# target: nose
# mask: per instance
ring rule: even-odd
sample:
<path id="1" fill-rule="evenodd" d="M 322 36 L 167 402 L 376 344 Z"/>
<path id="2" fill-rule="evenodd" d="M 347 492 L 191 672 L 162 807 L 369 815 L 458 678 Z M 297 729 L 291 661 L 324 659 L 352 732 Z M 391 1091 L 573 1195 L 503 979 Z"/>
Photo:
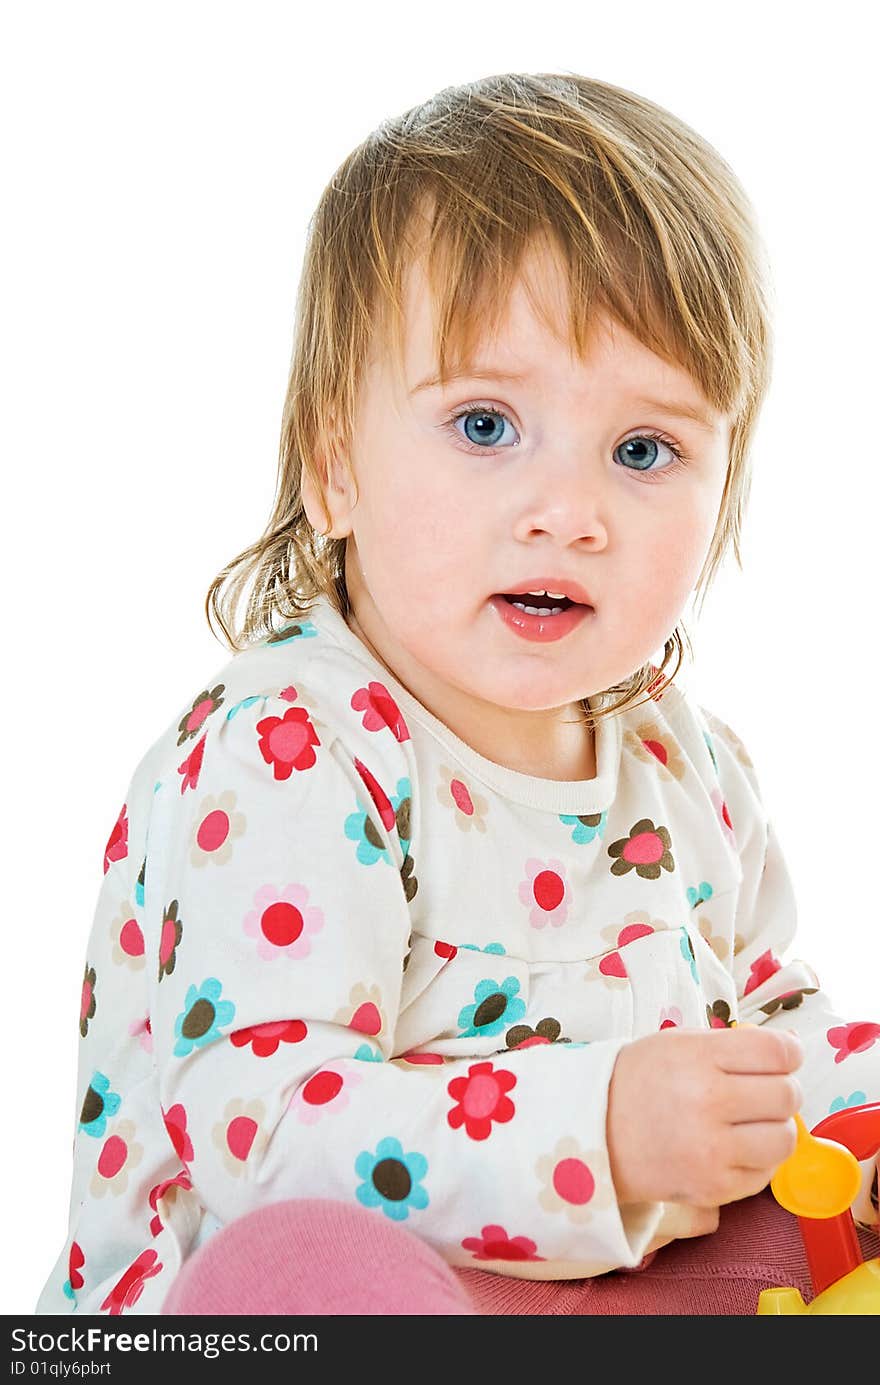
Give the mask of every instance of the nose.
<path id="1" fill-rule="evenodd" d="M 569 453 L 568 457 L 549 460 L 535 466 L 527 484 L 519 494 L 514 529 L 515 537 L 522 541 L 532 541 L 543 533 L 561 545 L 580 543 L 602 548 L 607 541 L 607 534 L 602 484 L 583 457 Z"/>

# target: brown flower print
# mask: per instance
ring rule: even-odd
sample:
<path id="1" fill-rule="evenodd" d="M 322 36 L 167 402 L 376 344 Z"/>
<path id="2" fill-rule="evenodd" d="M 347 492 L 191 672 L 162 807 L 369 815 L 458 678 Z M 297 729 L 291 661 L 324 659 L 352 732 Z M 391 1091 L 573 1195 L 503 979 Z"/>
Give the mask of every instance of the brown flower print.
<path id="1" fill-rule="evenodd" d="M 656 827 L 650 818 L 643 818 L 633 825 L 628 837 L 619 839 L 608 847 L 608 855 L 615 859 L 611 869 L 612 874 L 620 877 L 634 869 L 640 878 L 654 881 L 660 877 L 661 868 L 671 872 L 675 870 L 674 860 L 671 851 L 671 839 L 667 828 L 662 826 Z"/>
<path id="2" fill-rule="evenodd" d="M 194 698 L 190 709 L 181 720 L 178 727 L 179 734 L 177 746 L 198 735 L 207 719 L 224 701 L 225 684 L 220 683 L 211 690 L 203 690 Z"/>
<path id="3" fill-rule="evenodd" d="M 418 882 L 417 878 L 414 874 L 414 862 L 412 857 L 408 853 L 405 858 L 400 872 L 406 898 L 407 902 L 411 902 L 418 890 Z"/>
<path id="4" fill-rule="evenodd" d="M 709 1028 L 731 1028 L 734 1023 L 731 1017 L 730 1004 L 720 999 L 713 1002 L 711 1006 L 706 1005 L 706 1012 Z"/>
<path id="5" fill-rule="evenodd" d="M 95 996 L 96 978 L 95 969 L 87 964 L 85 970 L 81 993 L 80 1022 L 79 1027 L 81 1036 L 85 1037 L 88 1031 L 89 1023 L 96 1013 L 96 1000 Z"/>
<path id="6" fill-rule="evenodd" d="M 770 1016 L 780 1009 L 787 1011 L 800 1007 L 805 996 L 816 993 L 818 987 L 806 987 L 795 989 L 770 1001 L 766 1004 L 760 1007 L 763 1014 Z"/>
<path id="7" fill-rule="evenodd" d="M 486 816 L 489 806 L 487 800 L 467 784 L 462 776 L 455 773 L 445 765 L 440 765 L 439 770 L 444 782 L 436 790 L 436 797 L 442 806 L 453 810 L 455 824 L 460 831 L 469 832 L 472 828 L 483 834 L 487 831 Z"/>
<path id="8" fill-rule="evenodd" d="M 570 1038 L 560 1037 L 561 1025 L 557 1020 L 551 1017 L 547 1017 L 538 1022 L 534 1029 L 530 1026 L 525 1024 L 514 1025 L 506 1032 L 506 1044 L 509 1049 L 530 1047 L 542 1044 L 548 1044 L 556 1042 L 567 1043 L 571 1042 Z"/>
<path id="9" fill-rule="evenodd" d="M 676 741 L 671 735 L 670 731 L 655 720 L 646 718 L 632 729 L 624 732 L 623 745 L 630 750 L 636 758 L 658 770 L 661 778 L 681 780 L 685 772 L 685 765 Z"/>
<path id="10" fill-rule="evenodd" d="M 179 901 L 175 898 L 164 910 L 159 943 L 159 962 L 158 977 L 159 981 L 173 973 L 176 962 L 176 950 L 181 941 L 183 929 L 182 922 L 177 917 Z"/>

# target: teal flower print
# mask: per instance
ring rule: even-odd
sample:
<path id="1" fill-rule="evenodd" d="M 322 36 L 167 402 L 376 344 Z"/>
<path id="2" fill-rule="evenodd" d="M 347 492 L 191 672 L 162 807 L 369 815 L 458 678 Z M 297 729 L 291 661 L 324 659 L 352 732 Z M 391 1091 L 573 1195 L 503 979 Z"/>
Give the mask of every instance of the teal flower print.
<path id="1" fill-rule="evenodd" d="M 680 946 L 683 957 L 690 967 L 691 972 L 695 985 L 700 985 L 693 946 L 686 928 L 680 930 L 681 935 L 680 940 Z"/>
<path id="2" fill-rule="evenodd" d="M 840 1096 L 834 1098 L 829 1107 L 829 1114 L 833 1114 L 838 1111 L 852 1107 L 861 1105 L 867 1103 L 867 1097 L 865 1092 L 858 1090 L 851 1093 L 848 1097 Z"/>
<path id="3" fill-rule="evenodd" d="M 559 815 L 560 820 L 563 824 L 575 826 L 571 836 L 574 843 L 585 844 L 604 836 L 607 819 L 607 810 L 597 814 L 575 815 Z"/>
<path id="4" fill-rule="evenodd" d="M 96 1071 L 88 1088 L 84 1099 L 79 1120 L 79 1130 L 90 1136 L 98 1138 L 104 1135 L 108 1117 L 112 1117 L 118 1112 L 121 1102 L 121 1096 L 110 1089 L 110 1080 L 103 1073 Z"/>
<path id="5" fill-rule="evenodd" d="M 458 1037 L 472 1037 L 478 1035 L 495 1035 L 505 1028 L 523 1018 L 526 1012 L 526 1005 L 517 995 L 521 984 L 515 977 L 509 976 L 500 985 L 492 979 L 483 979 L 476 987 L 474 993 L 475 1003 L 464 1007 L 459 1014 L 458 1023 L 462 1030 Z"/>
<path id="6" fill-rule="evenodd" d="M 708 732 L 703 731 L 703 735 L 717 776 L 718 773 L 718 765 L 712 738 Z"/>
<path id="7" fill-rule="evenodd" d="M 356 855 L 359 862 L 365 865 L 372 865 L 382 858 L 389 866 L 394 864 L 368 812 L 359 797 L 357 803 L 358 811 L 346 816 L 344 830 L 346 838 L 358 843 Z M 396 797 L 392 796 L 390 802 L 394 814 L 398 836 L 406 858 L 410 841 L 410 816 L 411 784 L 407 776 L 398 780 Z"/>
<path id="8" fill-rule="evenodd" d="M 689 903 L 692 909 L 697 907 L 707 902 L 713 896 L 713 888 L 708 882 L 702 881 L 697 888 L 689 887 L 686 892 Z"/>
<path id="9" fill-rule="evenodd" d="M 382 1053 L 366 1043 L 362 1043 L 354 1054 L 354 1059 L 364 1061 L 383 1062 L 384 1058 Z"/>
<path id="10" fill-rule="evenodd" d="M 427 1158 L 415 1151 L 404 1155 L 401 1143 L 395 1137 L 386 1137 L 380 1141 L 374 1154 L 362 1150 L 355 1162 L 355 1173 L 365 1181 L 355 1190 L 358 1201 L 366 1208 L 380 1207 L 385 1215 L 395 1221 L 405 1221 L 411 1210 L 422 1210 L 428 1206 L 429 1196 L 419 1180 L 424 1178 L 428 1168 Z"/>
<path id="11" fill-rule="evenodd" d="M 208 978 L 198 988 L 192 984 L 187 992 L 184 1010 L 177 1017 L 175 1023 L 175 1035 L 177 1039 L 173 1052 L 174 1056 L 185 1057 L 196 1047 L 203 1047 L 221 1037 L 221 1029 L 231 1024 L 236 1011 L 235 1005 L 229 1000 L 220 1000 L 223 985 L 215 978 Z"/>
<path id="12" fill-rule="evenodd" d="M 227 721 L 231 720 L 239 711 L 252 705 L 261 699 L 260 695 L 253 695 L 243 699 L 230 708 L 226 717 Z"/>
<path id="13" fill-rule="evenodd" d="M 456 946 L 461 949 L 472 950 L 489 954 L 498 955 L 506 955 L 506 950 L 500 942 L 492 942 L 483 947 L 473 944 L 460 943 Z"/>

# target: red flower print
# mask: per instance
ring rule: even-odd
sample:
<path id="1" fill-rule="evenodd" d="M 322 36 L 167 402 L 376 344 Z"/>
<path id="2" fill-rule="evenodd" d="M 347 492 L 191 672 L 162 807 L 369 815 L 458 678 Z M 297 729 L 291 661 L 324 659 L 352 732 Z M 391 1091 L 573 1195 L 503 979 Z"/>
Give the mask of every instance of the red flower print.
<path id="1" fill-rule="evenodd" d="M 598 965 L 599 972 L 603 975 L 619 978 L 626 978 L 628 975 L 624 961 L 619 952 L 614 951 L 603 956 Z"/>
<path id="2" fill-rule="evenodd" d="M 307 1036 L 307 1026 L 302 1020 L 290 1019 L 260 1024 L 239 1030 L 228 1035 L 233 1046 L 240 1048 L 250 1044 L 254 1055 L 261 1058 L 273 1055 L 278 1049 L 281 1043 L 299 1043 Z"/>
<path id="3" fill-rule="evenodd" d="M 151 1234 L 155 1237 L 159 1234 L 162 1228 L 162 1224 L 158 1211 L 158 1201 L 170 1187 L 180 1187 L 187 1190 L 192 1189 L 192 1182 L 188 1173 L 184 1169 L 174 1177 L 162 1181 L 151 1190 L 148 1197 L 149 1205 L 156 1214 L 151 1220 L 150 1225 Z"/>
<path id="4" fill-rule="evenodd" d="M 475 1260 L 542 1261 L 546 1258 L 536 1254 L 536 1243 L 525 1236 L 509 1237 L 505 1229 L 497 1225 L 488 1225 L 483 1227 L 481 1237 L 466 1237 L 461 1243 L 463 1248 L 472 1252 Z"/>
<path id="5" fill-rule="evenodd" d="M 454 1130 L 464 1124 L 468 1136 L 476 1141 L 486 1139 L 491 1132 L 492 1121 L 503 1123 L 510 1121 L 515 1113 L 514 1103 L 504 1094 L 516 1084 L 516 1075 L 506 1070 L 493 1068 L 489 1061 L 470 1065 L 467 1077 L 455 1077 L 448 1085 L 448 1093 L 458 1103 L 447 1114 L 448 1123 Z"/>
<path id="6" fill-rule="evenodd" d="M 112 862 L 126 858 L 128 854 L 128 832 L 129 824 L 126 810 L 127 805 L 123 804 L 104 850 L 103 873 L 106 874 Z"/>
<path id="7" fill-rule="evenodd" d="M 360 688 L 352 696 L 350 705 L 354 710 L 363 711 L 362 725 L 369 731 L 380 731 L 386 727 L 390 729 L 398 742 L 402 743 L 411 737 L 402 714 L 387 689 L 378 681 L 371 681 L 366 688 Z"/>
<path id="8" fill-rule="evenodd" d="M 854 1022 L 829 1029 L 826 1034 L 829 1044 L 838 1051 L 835 1055 L 835 1063 L 839 1063 L 852 1054 L 867 1051 L 880 1037 L 880 1024 L 869 1022 Z"/>
<path id="9" fill-rule="evenodd" d="M 175 1151 L 182 1162 L 187 1163 L 194 1159 L 194 1152 L 191 1140 L 187 1130 L 187 1114 L 183 1105 L 178 1103 L 162 1113 L 165 1126 Z"/>
<path id="10" fill-rule="evenodd" d="M 79 1272 L 85 1262 L 85 1258 L 81 1248 L 76 1241 L 73 1241 L 70 1248 L 68 1267 L 69 1272 L 68 1276 L 71 1288 L 75 1290 L 83 1287 L 84 1279 Z"/>
<path id="11" fill-rule="evenodd" d="M 84 975 L 81 991 L 80 1020 L 79 1026 L 81 1036 L 85 1038 L 88 1032 L 89 1022 L 94 1016 L 96 1012 L 96 1000 L 95 996 L 96 980 L 96 971 L 87 964 Z"/>
<path id="12" fill-rule="evenodd" d="M 127 1308 L 133 1307 L 140 1297 L 146 1280 L 158 1274 L 163 1267 L 154 1250 L 144 1250 L 124 1273 L 101 1305 L 101 1311 L 108 1309 L 110 1315 L 120 1315 Z"/>
<path id="13" fill-rule="evenodd" d="M 457 953 L 457 947 L 438 939 L 434 944 L 434 951 L 437 956 L 449 960 L 455 957 Z"/>
<path id="14" fill-rule="evenodd" d="M 177 768 L 177 772 L 182 775 L 181 786 L 181 796 L 188 789 L 196 789 L 203 761 L 205 743 L 207 738 L 205 734 L 194 748 L 190 754 Z"/>
<path id="15" fill-rule="evenodd" d="M 610 872 L 616 876 L 624 875 L 633 869 L 641 879 L 658 880 L 662 869 L 672 873 L 675 868 L 669 831 L 665 826 L 656 826 L 650 818 L 643 818 L 633 825 L 628 836 L 617 840 L 608 847 L 608 855 L 615 859 Z"/>
<path id="16" fill-rule="evenodd" d="M 768 949 L 753 962 L 750 968 L 750 975 L 743 994 L 747 995 L 781 968 L 781 964 Z"/>
<path id="17" fill-rule="evenodd" d="M 368 790 L 373 801 L 379 812 L 381 820 L 386 830 L 393 831 L 396 825 L 396 814 L 390 800 L 376 779 L 361 761 L 355 757 L 355 765 Z"/>
<path id="18" fill-rule="evenodd" d="M 226 687 L 221 683 L 211 690 L 203 690 L 194 699 L 190 709 L 181 720 L 178 726 L 179 735 L 177 743 L 178 746 L 198 734 L 207 718 L 223 703 L 224 699 L 222 695 Z"/>
<path id="19" fill-rule="evenodd" d="M 291 706 L 284 714 L 283 719 L 272 715 L 263 719 L 257 724 L 260 751 L 266 764 L 272 766 L 275 780 L 289 780 L 294 769 L 302 771 L 313 766 L 317 760 L 313 747 L 321 743 L 311 722 L 306 708 Z"/>

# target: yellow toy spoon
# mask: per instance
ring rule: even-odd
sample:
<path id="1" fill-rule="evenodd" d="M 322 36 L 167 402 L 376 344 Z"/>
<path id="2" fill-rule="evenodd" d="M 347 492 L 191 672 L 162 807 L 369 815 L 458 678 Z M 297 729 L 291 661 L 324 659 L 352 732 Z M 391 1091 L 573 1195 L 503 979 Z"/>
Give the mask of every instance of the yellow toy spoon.
<path id="1" fill-rule="evenodd" d="M 837 1142 L 813 1136 L 798 1113 L 794 1117 L 797 1128 L 797 1143 L 795 1151 L 777 1169 L 770 1183 L 771 1190 L 778 1203 L 794 1215 L 814 1219 L 829 1219 L 847 1210 L 853 1203 L 861 1184 L 861 1170 L 858 1162 L 851 1152 Z"/>

